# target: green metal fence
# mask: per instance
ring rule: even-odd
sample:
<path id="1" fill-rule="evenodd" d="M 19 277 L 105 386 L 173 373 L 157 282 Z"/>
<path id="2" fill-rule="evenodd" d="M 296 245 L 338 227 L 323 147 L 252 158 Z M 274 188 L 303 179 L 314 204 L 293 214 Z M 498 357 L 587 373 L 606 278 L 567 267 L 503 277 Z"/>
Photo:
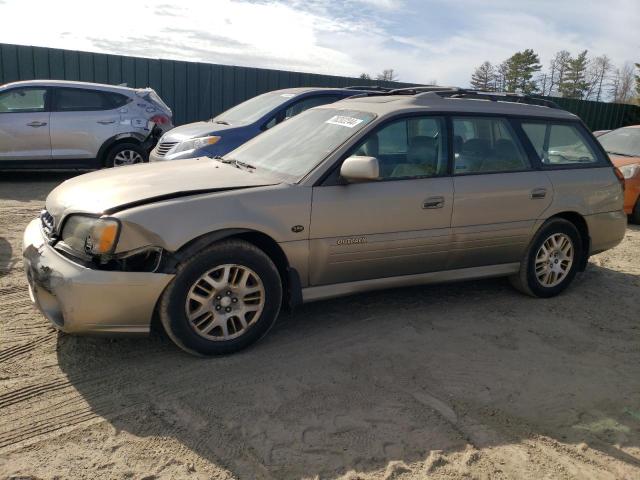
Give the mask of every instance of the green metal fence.
<path id="1" fill-rule="evenodd" d="M 153 59 L 6 44 L 0 44 L 0 84 L 18 80 L 41 79 L 61 79 L 113 84 L 125 83 L 131 87 L 153 87 L 173 110 L 176 125 L 207 119 L 255 95 L 276 89 L 307 86 L 338 87 L 353 85 L 376 85 L 402 87 L 409 85 L 396 82 L 382 82 L 345 77 L 265 69 L 179 61 Z"/>
<path id="2" fill-rule="evenodd" d="M 124 83 L 132 87 L 153 87 L 173 110 L 176 125 L 207 119 L 255 95 L 276 89 L 303 86 L 340 87 L 352 85 L 376 85 L 400 87 L 413 85 L 399 82 L 383 82 L 346 77 L 191 62 L 164 60 L 5 44 L 0 43 L 0 84 L 18 80 L 41 79 L 62 79 L 114 84 Z M 610 129 L 634 123 L 640 123 L 640 106 L 557 98 L 552 98 L 562 107 L 578 115 L 593 129 Z"/>

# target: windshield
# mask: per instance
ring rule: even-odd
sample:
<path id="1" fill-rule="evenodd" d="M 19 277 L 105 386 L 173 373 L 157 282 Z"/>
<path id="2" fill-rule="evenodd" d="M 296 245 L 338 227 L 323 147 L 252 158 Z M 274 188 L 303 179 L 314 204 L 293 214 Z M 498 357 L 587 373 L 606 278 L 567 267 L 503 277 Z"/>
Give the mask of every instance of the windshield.
<path id="1" fill-rule="evenodd" d="M 312 170 L 334 150 L 366 125 L 372 121 L 375 116 L 371 113 L 349 110 L 320 108 L 308 110 L 263 133 L 225 156 L 225 160 L 233 160 L 256 167 L 257 171 L 264 170 L 273 174 L 286 181 L 297 181 Z"/>
<path id="2" fill-rule="evenodd" d="M 292 93 L 274 92 L 270 92 L 255 97 L 243 102 L 213 118 L 214 122 L 221 122 L 232 125 L 253 123 L 269 112 L 273 110 L 297 95 Z"/>
<path id="3" fill-rule="evenodd" d="M 640 156 L 640 128 L 621 128 L 607 133 L 597 138 L 607 152 L 613 154 L 619 154 L 629 156 Z"/>

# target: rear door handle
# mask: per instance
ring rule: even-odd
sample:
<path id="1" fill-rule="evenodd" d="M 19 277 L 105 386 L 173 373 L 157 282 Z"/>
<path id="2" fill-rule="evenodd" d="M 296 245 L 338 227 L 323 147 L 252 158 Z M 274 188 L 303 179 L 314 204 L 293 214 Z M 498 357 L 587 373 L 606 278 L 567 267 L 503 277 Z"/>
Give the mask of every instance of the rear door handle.
<path id="1" fill-rule="evenodd" d="M 533 199 L 543 199 L 545 198 L 547 193 L 547 189 L 545 188 L 536 188 L 531 191 L 530 198 Z"/>
<path id="2" fill-rule="evenodd" d="M 435 197 L 430 197 L 426 199 L 423 203 L 422 208 L 425 209 L 432 209 L 443 208 L 445 201 L 444 197 L 440 196 L 433 196 Z"/>
<path id="3" fill-rule="evenodd" d="M 115 123 L 115 120 L 98 120 L 97 123 L 104 125 L 112 124 Z"/>
<path id="4" fill-rule="evenodd" d="M 47 122 L 34 121 L 29 123 L 27 125 L 35 128 L 48 125 L 47 124 Z"/>

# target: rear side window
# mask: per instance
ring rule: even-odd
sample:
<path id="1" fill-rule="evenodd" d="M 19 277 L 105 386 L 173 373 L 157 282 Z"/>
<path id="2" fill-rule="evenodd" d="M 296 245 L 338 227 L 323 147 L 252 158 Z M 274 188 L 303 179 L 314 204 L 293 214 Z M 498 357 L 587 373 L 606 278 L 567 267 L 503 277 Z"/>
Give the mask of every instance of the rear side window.
<path id="1" fill-rule="evenodd" d="M 453 117 L 453 134 L 455 169 L 455 175 L 483 173 L 518 171 L 527 170 L 530 166 L 524 150 L 508 122 L 503 118 L 463 117 Z"/>
<path id="2" fill-rule="evenodd" d="M 600 158 L 590 145 L 577 125 L 533 122 L 529 123 L 523 122 L 521 126 L 534 148 L 538 157 L 543 165 L 556 166 L 569 165 L 592 164 L 600 163 Z"/>
<path id="3" fill-rule="evenodd" d="M 289 106 L 285 111 L 285 119 L 292 117 L 299 114 L 308 109 L 318 106 L 326 104 L 333 103 L 344 97 L 333 95 L 320 95 L 303 99 Z"/>
<path id="4" fill-rule="evenodd" d="M 127 97 L 117 93 L 92 90 L 69 88 L 60 88 L 56 90 L 55 111 L 92 111 L 109 110 L 121 107 L 131 100 Z"/>
<path id="5" fill-rule="evenodd" d="M 0 93 L 0 113 L 16 113 L 39 112 L 45 111 L 45 103 L 47 90 L 38 88 L 28 88 L 24 89 L 14 89 Z"/>

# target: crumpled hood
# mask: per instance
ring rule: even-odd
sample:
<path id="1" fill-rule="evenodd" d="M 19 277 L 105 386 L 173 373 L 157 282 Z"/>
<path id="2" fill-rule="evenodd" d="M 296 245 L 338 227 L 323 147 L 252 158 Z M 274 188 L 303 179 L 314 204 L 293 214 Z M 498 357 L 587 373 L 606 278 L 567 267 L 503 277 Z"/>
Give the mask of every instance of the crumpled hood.
<path id="1" fill-rule="evenodd" d="M 161 142 L 181 142 L 188 139 L 220 134 L 226 131 L 237 128 L 237 126 L 221 124 L 208 121 L 206 122 L 201 121 L 180 126 L 173 128 L 161 138 Z"/>
<path id="2" fill-rule="evenodd" d="M 95 214 L 111 213 L 140 204 L 194 194 L 270 185 L 280 183 L 272 177 L 240 169 L 206 157 L 202 157 L 183 161 L 135 165 L 102 170 L 78 176 L 64 182 L 49 194 L 46 201 L 46 209 L 54 218 L 57 226 L 64 215 L 74 212 L 83 212 Z"/>

